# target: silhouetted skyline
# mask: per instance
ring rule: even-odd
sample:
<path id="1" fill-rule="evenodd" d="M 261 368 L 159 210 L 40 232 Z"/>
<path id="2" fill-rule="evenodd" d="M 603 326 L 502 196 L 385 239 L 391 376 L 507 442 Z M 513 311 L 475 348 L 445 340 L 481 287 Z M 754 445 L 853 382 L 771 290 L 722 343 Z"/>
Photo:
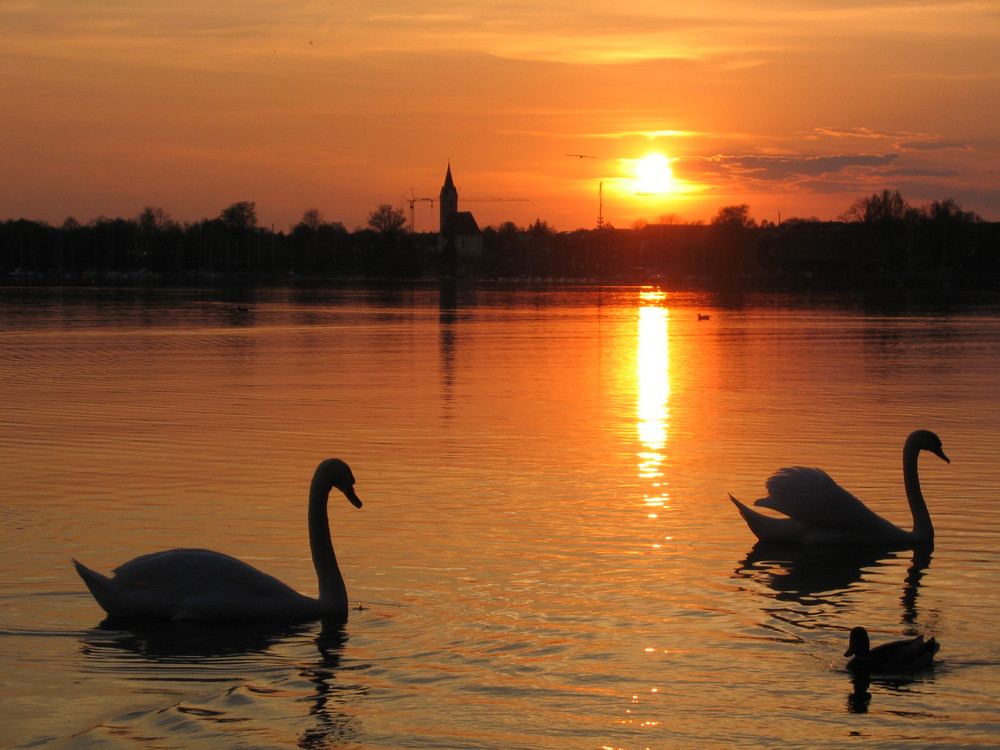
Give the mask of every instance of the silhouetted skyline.
<path id="1" fill-rule="evenodd" d="M 161 206 L 180 222 L 196 221 L 235 201 L 255 200 L 261 225 L 284 232 L 311 206 L 351 229 L 364 225 L 369 210 L 380 204 L 402 205 L 404 197 L 435 197 L 448 159 L 461 176 L 461 197 L 483 226 L 510 220 L 524 226 L 540 216 L 560 230 L 595 227 L 599 216 L 620 228 L 673 215 L 682 221 L 709 220 L 720 206 L 746 204 L 760 221 L 792 216 L 833 220 L 851 201 L 884 187 L 898 189 L 915 205 L 951 197 L 990 221 L 1000 220 L 1000 192 L 993 165 L 1000 163 L 995 19 L 989 5 L 942 3 L 831 6 L 818 0 L 756 9 L 727 0 L 710 0 L 693 10 L 640 0 L 626 9 L 555 2 L 531 5 L 382 2 L 349 6 L 275 3 L 147 6 L 100 7 L 58 0 L 42 5 L 16 2 L 0 8 L 0 81 L 5 93 L 0 139 L 5 176 L 0 192 L 0 214 L 60 225 L 67 217 L 134 216 L 146 205 Z M 418 232 L 436 229 L 437 205 L 429 200 L 415 203 L 414 220 Z"/>
<path id="2" fill-rule="evenodd" d="M 855 202 L 843 212 L 851 220 L 828 222 L 791 218 L 780 224 L 756 221 L 746 204 L 721 207 L 710 223 L 664 223 L 559 232 L 540 218 L 526 227 L 507 222 L 480 229 L 470 213 L 455 210 L 454 187 L 449 178 L 441 190 L 443 233 L 405 231 L 405 212 L 384 203 L 369 213 L 368 226 L 350 233 L 342 223 L 326 221 L 318 209 L 309 209 L 288 233 L 259 226 L 254 202 L 233 203 L 213 218 L 180 225 L 162 209 L 149 206 L 135 218 L 64 222 L 60 227 L 24 220 L 0 221 L 0 279 L 97 280 L 259 279 L 390 279 L 441 278 L 602 281 L 706 286 L 807 288 L 920 287 L 996 289 L 1000 277 L 1000 222 L 988 222 L 949 199 L 914 208 L 898 192 L 887 189 Z"/>

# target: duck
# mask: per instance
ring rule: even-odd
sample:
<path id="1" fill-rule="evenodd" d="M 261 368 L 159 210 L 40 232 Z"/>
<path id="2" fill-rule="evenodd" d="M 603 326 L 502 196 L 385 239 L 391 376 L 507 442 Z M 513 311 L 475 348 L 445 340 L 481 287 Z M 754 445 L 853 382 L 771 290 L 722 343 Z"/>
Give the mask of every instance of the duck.
<path id="1" fill-rule="evenodd" d="M 850 631 L 849 646 L 843 656 L 854 656 L 847 664 L 847 668 L 853 672 L 876 673 L 908 673 L 922 671 L 932 666 L 934 655 L 940 650 L 940 645 L 934 637 L 925 640 L 923 635 L 885 643 L 872 648 L 866 628 L 857 625 Z"/>
<path id="2" fill-rule="evenodd" d="M 351 468 L 342 459 L 330 458 L 319 463 L 311 480 L 307 514 L 310 549 L 318 580 L 318 598 L 301 594 L 276 578 L 232 556 L 207 549 L 179 548 L 142 555 L 117 567 L 110 577 L 97 572 L 73 559 L 75 569 L 100 607 L 111 617 L 188 621 L 298 621 L 333 618 L 346 620 L 349 607 L 345 583 L 337 562 L 331 538 L 327 508 L 330 491 L 336 487 L 357 509 L 363 505 L 354 489 L 355 481 Z"/>
<path id="3" fill-rule="evenodd" d="M 784 513 L 785 517 L 770 516 L 756 511 L 729 495 L 752 533 L 762 542 L 902 546 L 913 546 L 934 543 L 934 528 L 920 486 L 917 469 L 918 457 L 922 451 L 927 451 L 950 463 L 943 450 L 941 438 L 929 430 L 918 429 L 910 433 L 904 442 L 903 453 L 904 487 L 912 518 L 912 529 L 908 530 L 898 527 L 874 512 L 820 469 L 798 466 L 781 468 L 764 482 L 768 495 L 755 501 L 754 505 Z"/>

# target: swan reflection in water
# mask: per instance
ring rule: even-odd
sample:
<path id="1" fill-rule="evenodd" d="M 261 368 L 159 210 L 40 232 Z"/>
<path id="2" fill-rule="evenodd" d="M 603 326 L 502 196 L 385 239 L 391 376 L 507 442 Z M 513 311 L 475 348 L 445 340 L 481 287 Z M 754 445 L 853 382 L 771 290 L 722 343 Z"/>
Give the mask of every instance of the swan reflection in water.
<path id="1" fill-rule="evenodd" d="M 251 656 L 266 653 L 274 646 L 284 641 L 305 636 L 314 625 L 260 621 L 236 626 L 221 622 L 176 621 L 130 618 L 108 617 L 91 630 L 83 640 L 81 650 L 85 655 L 99 657 L 141 658 L 153 662 L 202 664 L 199 660 L 211 658 Z"/>
<path id="2" fill-rule="evenodd" d="M 338 679 L 346 669 L 364 669 L 364 665 L 343 668 L 341 660 L 348 638 L 342 618 L 297 625 L 263 621 L 238 625 L 218 623 L 108 618 L 82 636 L 81 649 L 91 670 L 126 674 L 130 679 L 196 683 L 232 683 L 232 687 L 196 707 L 185 701 L 171 708 L 189 715 L 236 720 L 232 713 L 245 703 L 226 700 L 235 692 L 247 692 L 257 711 L 245 725 L 252 732 L 252 724 L 264 721 L 269 698 L 281 702 L 276 714 L 281 720 L 296 716 L 288 710 L 305 703 L 308 707 L 309 725 L 300 731 L 296 743 L 303 748 L 326 748 L 357 740 L 361 733 L 358 716 L 348 708 L 368 691 L 362 686 Z M 312 635 L 317 657 L 302 662 L 276 651 L 283 646 L 292 648 Z M 157 709 L 149 716 L 134 716 L 130 721 L 157 720 L 162 711 Z M 292 691 L 301 692 L 302 678 L 312 685 L 312 693 L 291 695 Z M 271 675 L 274 686 L 260 686 L 263 675 Z M 294 687 L 280 685 L 287 681 Z"/>
<path id="3" fill-rule="evenodd" d="M 782 633 L 778 639 L 801 643 L 806 640 L 800 630 L 828 630 L 831 617 L 841 621 L 850 618 L 853 627 L 856 607 L 849 597 L 856 594 L 856 586 L 872 576 L 877 569 L 890 569 L 906 558 L 903 551 L 870 547 L 839 547 L 757 543 L 734 571 L 734 577 L 753 584 L 753 592 L 779 605 L 761 607 L 769 619 L 761 626 Z M 919 617 L 918 600 L 920 583 L 931 561 L 931 547 L 923 546 L 913 550 L 899 589 L 900 621 L 913 631 Z M 897 691 L 923 679 L 922 674 L 873 676 L 865 673 L 852 673 L 844 669 L 851 678 L 852 689 L 847 698 L 847 710 L 857 713 L 866 712 L 871 700 L 869 689 L 872 683 Z M 844 642 L 838 631 L 838 643 Z M 851 627 L 844 626 L 844 636 Z"/>
<path id="4" fill-rule="evenodd" d="M 898 550 L 870 547 L 835 547 L 769 543 L 758 543 L 753 546 L 734 573 L 734 577 L 754 582 L 773 592 L 769 596 L 779 601 L 790 601 L 798 604 L 821 603 L 836 607 L 848 606 L 842 599 L 854 585 L 862 581 L 870 569 L 891 566 L 904 554 Z M 916 603 L 920 582 L 931 560 L 931 550 L 925 546 L 913 550 L 903 583 L 900 600 L 903 609 L 902 622 L 913 623 L 917 617 Z"/>

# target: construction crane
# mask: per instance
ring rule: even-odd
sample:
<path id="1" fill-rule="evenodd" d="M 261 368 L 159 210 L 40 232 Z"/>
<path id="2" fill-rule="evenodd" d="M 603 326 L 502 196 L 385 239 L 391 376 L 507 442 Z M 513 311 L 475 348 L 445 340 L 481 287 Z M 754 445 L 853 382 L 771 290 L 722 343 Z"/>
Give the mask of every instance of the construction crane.
<path id="1" fill-rule="evenodd" d="M 463 198 L 462 202 L 524 202 L 531 201 L 527 198 L 517 197 L 513 198 L 497 197 L 475 197 L 473 198 Z"/>
<path id="2" fill-rule="evenodd" d="M 426 197 L 416 197 L 414 188 L 411 187 L 408 196 L 405 192 L 401 196 L 400 210 L 403 210 L 403 203 L 408 203 L 409 207 L 409 224 L 411 232 L 415 232 L 415 204 L 418 202 L 428 202 L 433 210 L 433 204 L 439 200 L 438 198 Z M 519 197 L 511 198 L 496 196 L 490 197 L 481 197 L 465 198 L 461 199 L 463 203 L 472 202 L 505 202 L 509 201 L 518 202 L 527 202 L 531 199 Z"/>
<path id="3" fill-rule="evenodd" d="M 401 197 L 401 203 L 405 201 L 409 203 L 410 219 L 410 231 L 415 232 L 414 215 L 414 207 L 416 202 L 431 202 L 431 208 L 433 208 L 433 203 L 438 199 L 432 198 L 420 197 L 416 197 L 412 187 L 410 190 L 410 197 L 406 197 L 405 192 Z"/>
<path id="4" fill-rule="evenodd" d="M 462 202 L 485 202 L 508 201 L 526 202 L 531 200 L 527 198 L 515 198 L 493 197 L 484 197 L 478 198 L 463 198 Z"/>
<path id="5" fill-rule="evenodd" d="M 410 231 L 415 232 L 415 204 L 418 202 L 430 202 L 432 210 L 434 203 L 439 200 L 437 198 L 419 197 L 415 196 L 414 188 L 410 188 L 409 197 L 404 193 L 401 197 L 401 211 L 402 209 L 402 203 L 408 203 L 410 215 Z M 474 202 L 527 202 L 531 199 L 518 197 L 514 198 L 510 198 L 495 196 L 493 197 L 483 197 L 465 198 L 461 199 L 463 203 Z"/>

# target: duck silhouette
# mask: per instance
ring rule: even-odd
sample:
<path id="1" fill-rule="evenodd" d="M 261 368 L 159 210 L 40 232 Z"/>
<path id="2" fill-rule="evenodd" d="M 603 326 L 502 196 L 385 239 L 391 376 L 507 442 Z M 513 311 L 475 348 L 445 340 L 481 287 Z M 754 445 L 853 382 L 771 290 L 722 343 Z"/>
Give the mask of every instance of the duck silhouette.
<path id="1" fill-rule="evenodd" d="M 931 666 L 934 656 L 941 646 L 933 636 L 926 640 L 922 634 L 913 638 L 894 641 L 871 647 L 867 630 L 861 626 L 856 626 L 850 631 L 849 646 L 843 656 L 853 656 L 846 667 L 853 672 L 874 673 L 909 673 L 921 671 Z"/>

